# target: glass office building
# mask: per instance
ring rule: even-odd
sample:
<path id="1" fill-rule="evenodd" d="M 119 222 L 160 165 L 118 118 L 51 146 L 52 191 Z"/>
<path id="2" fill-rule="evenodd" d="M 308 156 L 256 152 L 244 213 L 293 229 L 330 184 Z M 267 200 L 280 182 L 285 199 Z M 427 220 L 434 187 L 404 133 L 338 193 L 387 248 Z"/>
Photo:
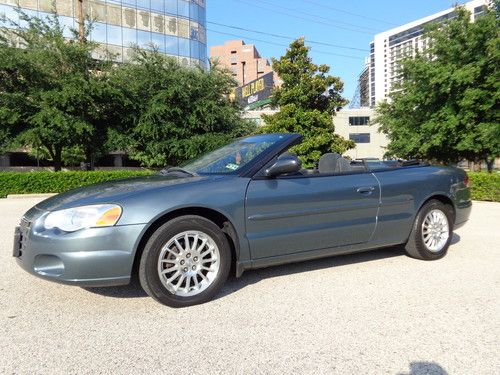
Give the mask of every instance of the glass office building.
<path id="1" fill-rule="evenodd" d="M 206 29 L 206 17 L 205 0 L 84 0 L 84 13 L 94 21 L 90 39 L 99 43 L 102 47 L 98 53 L 102 53 L 106 50 L 116 57 L 116 61 L 124 61 L 131 57 L 131 45 L 137 45 L 144 49 L 154 44 L 162 53 L 178 58 L 182 65 L 200 65 L 205 67 L 207 62 Z M 76 7 L 76 0 L 0 0 L 0 14 L 5 14 L 8 18 L 16 20 L 18 16 L 14 9 L 17 4 L 28 14 L 42 17 L 54 11 L 54 5 L 67 34 L 71 38 L 70 28 L 78 29 Z"/>

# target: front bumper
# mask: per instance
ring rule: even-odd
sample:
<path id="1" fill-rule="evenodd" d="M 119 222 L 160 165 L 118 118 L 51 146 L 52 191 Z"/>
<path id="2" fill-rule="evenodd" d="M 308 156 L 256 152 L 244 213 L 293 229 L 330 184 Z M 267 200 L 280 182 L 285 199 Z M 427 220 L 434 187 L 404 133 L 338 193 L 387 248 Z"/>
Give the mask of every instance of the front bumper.
<path id="1" fill-rule="evenodd" d="M 36 222 L 32 223 L 25 221 L 17 228 L 15 233 L 13 254 L 20 266 L 28 272 L 42 278 L 61 283 L 82 286 L 108 286 L 129 284 L 137 245 L 146 224 L 83 229 L 69 234 L 58 230 L 45 230 L 36 226 Z"/>

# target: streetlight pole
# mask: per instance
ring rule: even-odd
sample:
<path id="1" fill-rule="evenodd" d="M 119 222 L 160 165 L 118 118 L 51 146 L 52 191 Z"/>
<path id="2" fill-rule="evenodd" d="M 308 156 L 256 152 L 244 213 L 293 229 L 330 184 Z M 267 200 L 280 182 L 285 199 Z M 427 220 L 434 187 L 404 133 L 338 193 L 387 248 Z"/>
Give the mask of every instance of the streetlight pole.
<path id="1" fill-rule="evenodd" d="M 83 1 L 85 0 L 77 0 L 76 3 L 76 10 L 79 27 L 79 41 L 82 43 L 86 42 L 85 41 L 85 35 L 84 20 Z"/>

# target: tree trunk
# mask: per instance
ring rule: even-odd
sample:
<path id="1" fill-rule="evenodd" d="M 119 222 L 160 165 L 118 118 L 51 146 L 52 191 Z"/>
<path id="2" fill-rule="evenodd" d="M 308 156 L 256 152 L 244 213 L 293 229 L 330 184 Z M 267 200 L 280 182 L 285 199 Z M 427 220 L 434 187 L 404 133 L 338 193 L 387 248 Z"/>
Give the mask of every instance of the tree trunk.
<path id="1" fill-rule="evenodd" d="M 496 159 L 493 158 L 491 159 L 486 159 L 487 169 L 488 173 L 492 173 L 493 171 L 494 160 Z"/>
<path id="2" fill-rule="evenodd" d="M 61 171 L 62 167 L 62 147 L 58 146 L 55 146 L 54 151 L 53 159 L 54 167 L 54 171 L 57 172 Z"/>
<path id="3" fill-rule="evenodd" d="M 77 0 L 76 5 L 76 10 L 78 23 L 79 29 L 78 27 L 79 40 L 82 44 L 86 42 L 85 37 L 85 31 L 84 20 L 85 16 L 84 15 L 83 4 L 83 0 Z"/>
<path id="4" fill-rule="evenodd" d="M 95 169 L 94 160 L 94 156 L 92 151 L 90 148 L 86 148 L 85 155 L 85 161 L 87 166 L 86 170 L 88 170 L 92 171 Z"/>

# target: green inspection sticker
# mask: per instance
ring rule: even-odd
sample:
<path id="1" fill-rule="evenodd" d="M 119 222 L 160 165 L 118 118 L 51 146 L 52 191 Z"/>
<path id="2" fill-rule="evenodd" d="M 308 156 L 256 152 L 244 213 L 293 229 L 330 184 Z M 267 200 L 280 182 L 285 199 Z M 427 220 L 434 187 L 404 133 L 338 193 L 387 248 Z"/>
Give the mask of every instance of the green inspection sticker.
<path id="1" fill-rule="evenodd" d="M 233 170 L 233 171 L 238 169 L 239 167 L 239 165 L 231 163 L 229 164 L 227 164 L 226 167 L 228 169 Z"/>

